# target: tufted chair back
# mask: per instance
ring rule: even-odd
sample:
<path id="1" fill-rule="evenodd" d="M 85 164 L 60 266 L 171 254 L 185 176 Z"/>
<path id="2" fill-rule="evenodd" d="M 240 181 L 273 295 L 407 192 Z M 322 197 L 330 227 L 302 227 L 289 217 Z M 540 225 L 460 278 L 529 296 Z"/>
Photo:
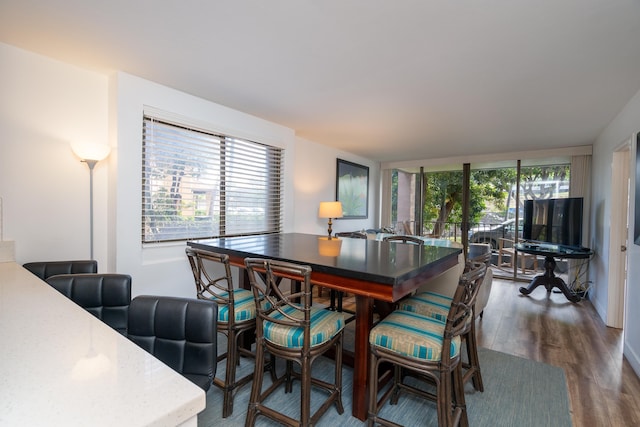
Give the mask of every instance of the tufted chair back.
<path id="1" fill-rule="evenodd" d="M 216 329 L 218 305 L 214 301 L 158 296 L 138 296 L 132 300 L 129 311 L 129 318 L 127 335 L 131 340 L 203 389 L 208 390 L 216 373 L 217 337 Z"/>
<path id="2" fill-rule="evenodd" d="M 45 280 L 51 286 L 76 303 L 122 334 L 126 333 L 129 306 L 131 299 L 131 276 L 123 274 L 63 274 L 49 277 Z"/>
<path id="3" fill-rule="evenodd" d="M 43 280 L 54 275 L 64 274 L 97 273 L 98 268 L 96 260 L 72 260 L 70 261 L 56 261 L 32 262 L 23 264 L 22 266 Z"/>

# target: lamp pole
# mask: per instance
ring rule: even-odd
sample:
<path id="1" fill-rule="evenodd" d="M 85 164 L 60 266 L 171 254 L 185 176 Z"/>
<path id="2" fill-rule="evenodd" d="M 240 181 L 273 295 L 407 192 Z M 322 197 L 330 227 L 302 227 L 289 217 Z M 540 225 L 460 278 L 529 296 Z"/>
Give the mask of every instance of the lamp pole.
<path id="1" fill-rule="evenodd" d="M 86 163 L 89 169 L 90 173 L 90 259 L 94 260 L 93 253 L 93 247 L 94 249 L 93 240 L 93 233 L 94 229 L 93 224 L 93 170 L 98 161 L 96 160 L 90 160 L 86 159 L 81 161 Z"/>
<path id="2" fill-rule="evenodd" d="M 71 146 L 72 150 L 81 161 L 87 164 L 90 172 L 90 252 L 90 256 L 93 261 L 94 257 L 94 241 L 93 237 L 94 231 L 93 200 L 93 169 L 98 162 L 106 158 L 109 154 L 111 149 L 109 145 L 97 143 L 72 143 Z"/>

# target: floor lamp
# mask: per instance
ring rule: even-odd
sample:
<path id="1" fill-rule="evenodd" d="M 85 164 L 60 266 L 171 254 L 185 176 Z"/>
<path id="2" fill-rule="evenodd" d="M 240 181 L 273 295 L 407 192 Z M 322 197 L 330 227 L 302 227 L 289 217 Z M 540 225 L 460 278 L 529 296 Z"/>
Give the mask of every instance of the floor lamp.
<path id="1" fill-rule="evenodd" d="M 96 164 L 107 157 L 110 152 L 110 146 L 105 144 L 87 143 L 71 144 L 73 152 L 81 159 L 81 162 L 85 162 L 89 168 L 90 178 L 90 259 L 94 260 L 93 251 L 93 201 L 93 170 Z"/>

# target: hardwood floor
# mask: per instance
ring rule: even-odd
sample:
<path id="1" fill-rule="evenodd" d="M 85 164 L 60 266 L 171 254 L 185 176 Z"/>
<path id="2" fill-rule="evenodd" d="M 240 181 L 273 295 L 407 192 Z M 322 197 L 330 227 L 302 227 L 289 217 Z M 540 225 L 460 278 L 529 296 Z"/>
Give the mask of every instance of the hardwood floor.
<path id="1" fill-rule="evenodd" d="M 478 344 L 483 347 L 560 367 L 565 371 L 574 426 L 640 426 L 640 380 L 622 355 L 623 345 L 622 330 L 606 327 L 588 300 L 572 304 L 560 293 L 547 294 L 543 287 L 539 287 L 529 296 L 522 296 L 517 289 L 524 283 L 499 279 L 494 277 L 490 299 L 482 319 L 477 321 L 477 332 Z M 345 298 L 344 303 L 345 308 L 353 308 L 352 298 Z"/>
<path id="2" fill-rule="evenodd" d="M 575 304 L 567 301 L 561 293 L 547 293 L 543 287 L 539 287 L 529 296 L 520 295 L 518 289 L 523 283 L 494 279 L 490 298 L 483 317 L 477 324 L 477 336 L 480 346 L 561 367 L 565 371 L 570 400 L 572 417 L 574 426 L 629 426 L 640 425 L 640 380 L 622 355 L 623 345 L 622 329 L 607 328 L 589 301 L 585 300 Z"/>

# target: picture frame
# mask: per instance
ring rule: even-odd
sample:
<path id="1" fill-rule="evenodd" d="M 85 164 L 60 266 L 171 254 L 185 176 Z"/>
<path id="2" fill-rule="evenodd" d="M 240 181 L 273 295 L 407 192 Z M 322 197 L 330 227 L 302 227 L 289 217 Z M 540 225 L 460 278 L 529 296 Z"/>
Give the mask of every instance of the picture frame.
<path id="1" fill-rule="evenodd" d="M 343 212 L 343 218 L 350 219 L 357 219 L 368 218 L 369 171 L 369 167 L 361 165 L 338 158 L 336 170 L 336 200 L 342 202 Z"/>

